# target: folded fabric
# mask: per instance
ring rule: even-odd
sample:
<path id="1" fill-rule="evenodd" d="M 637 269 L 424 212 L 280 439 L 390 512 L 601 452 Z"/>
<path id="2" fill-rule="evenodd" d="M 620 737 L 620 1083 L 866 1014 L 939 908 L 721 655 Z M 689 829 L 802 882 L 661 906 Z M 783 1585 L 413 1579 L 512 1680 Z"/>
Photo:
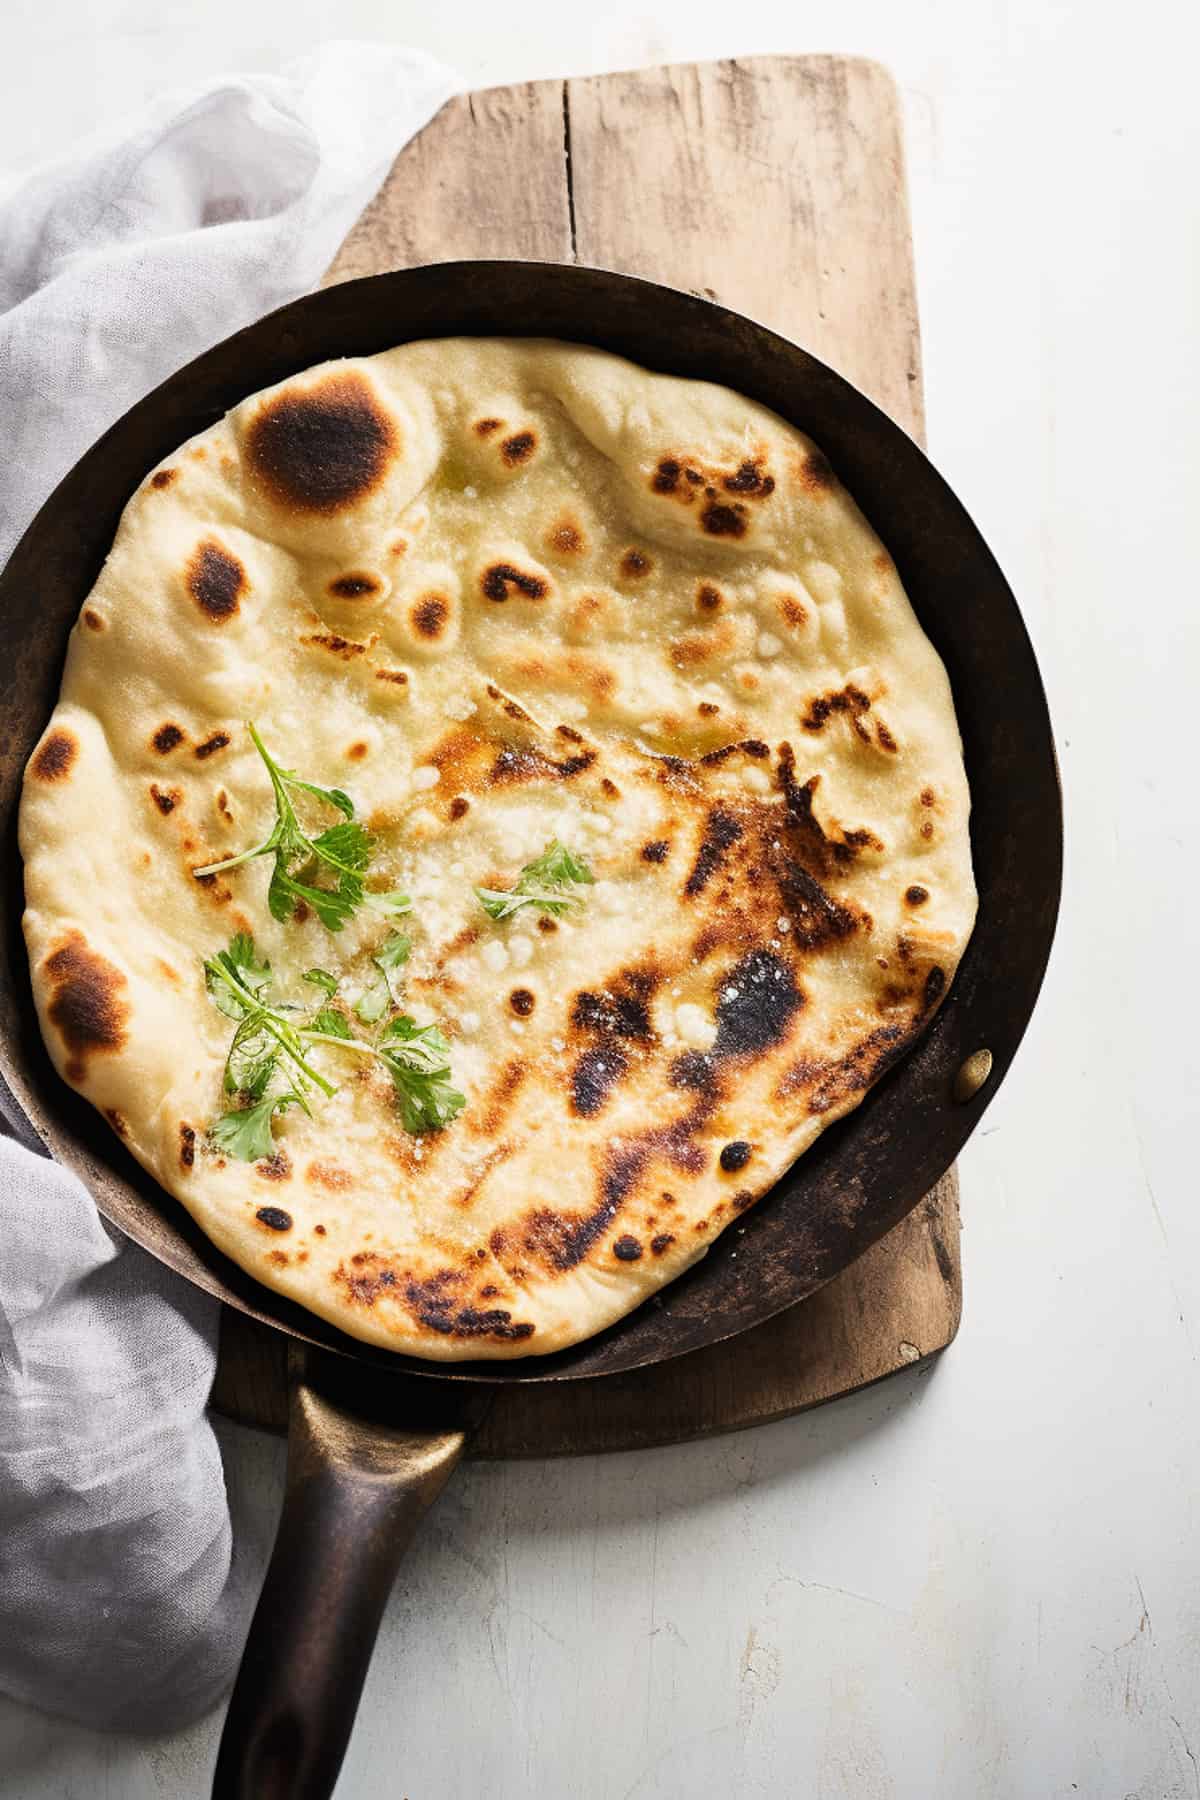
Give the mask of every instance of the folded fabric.
<path id="1" fill-rule="evenodd" d="M 242 1571 L 233 1552 L 220 1454 L 204 1413 L 215 1362 L 218 1307 L 105 1226 L 77 1179 L 12 1142 L 0 1145 L 0 1688 L 35 1705 L 104 1727 L 155 1730 L 179 1727 L 211 1706 L 230 1682 L 243 1639 L 256 1571 Z M 400 149 L 456 88 L 452 74 L 421 54 L 373 44 L 332 44 L 274 76 L 235 77 L 156 101 L 132 126 L 100 138 L 0 192 L 0 410 L 7 444 L 0 484 L 0 561 L 5 561 L 33 513 L 86 447 L 139 397 L 204 348 L 314 285 Z"/>

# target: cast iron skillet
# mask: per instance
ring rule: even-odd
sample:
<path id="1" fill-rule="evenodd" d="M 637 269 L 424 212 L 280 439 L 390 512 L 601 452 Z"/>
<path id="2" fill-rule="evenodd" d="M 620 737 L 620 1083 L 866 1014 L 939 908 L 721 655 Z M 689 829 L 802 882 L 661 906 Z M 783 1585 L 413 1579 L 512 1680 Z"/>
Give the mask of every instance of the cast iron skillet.
<path id="1" fill-rule="evenodd" d="M 214 1792 L 228 1800 L 318 1800 L 333 1789 L 382 1610 L 401 1552 L 494 1394 L 509 1382 L 568 1382 L 648 1365 L 731 1336 L 810 1295 L 901 1219 L 948 1168 L 1007 1069 L 1030 1016 L 1050 950 L 1061 882 L 1061 806 L 1050 724 L 1035 658 L 1011 591 L 969 517 L 911 439 L 835 372 L 762 326 L 694 296 L 607 271 L 533 263 L 483 261 L 434 265 L 338 285 L 283 308 L 191 362 L 122 418 L 82 459 L 38 514 L 0 578 L 0 647 L 11 674 L 0 707 L 0 823 L 5 845 L 0 910 L 0 1108 L 10 1129 L 82 1175 L 106 1217 L 181 1275 L 293 1338 L 291 1435 L 284 1516 L 226 1723 Z M 545 335 L 605 347 L 657 370 L 719 382 L 763 402 L 816 438 L 888 547 L 922 623 L 946 662 L 956 699 L 973 799 L 972 844 L 980 899 L 979 920 L 949 996 L 920 1044 L 747 1215 L 736 1262 L 723 1242 L 656 1302 L 584 1344 L 549 1358 L 506 1364 L 425 1365 L 356 1342 L 257 1284 L 220 1255 L 127 1153 L 97 1113 L 57 1079 L 38 1034 L 20 928 L 23 885 L 15 832 L 21 773 L 56 698 L 68 633 L 111 545 L 123 504 L 153 465 L 248 394 L 322 360 L 449 334 Z M 980 1096 L 957 1104 L 951 1083 L 965 1057 L 985 1046 L 995 1061 Z"/>

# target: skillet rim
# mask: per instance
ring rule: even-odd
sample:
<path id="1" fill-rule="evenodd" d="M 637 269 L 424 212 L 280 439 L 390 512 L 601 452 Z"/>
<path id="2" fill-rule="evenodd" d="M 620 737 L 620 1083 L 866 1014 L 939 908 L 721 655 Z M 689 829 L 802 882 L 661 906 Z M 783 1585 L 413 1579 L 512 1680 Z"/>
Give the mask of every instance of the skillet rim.
<path id="1" fill-rule="evenodd" d="M 0 744 L 0 823 L 8 847 L 0 903 L 0 1112 L 23 1141 L 51 1142 L 88 1185 L 102 1214 L 167 1266 L 240 1310 L 290 1335 L 381 1368 L 433 1380 L 555 1382 L 629 1372 L 726 1339 L 767 1320 L 825 1284 L 910 1211 L 953 1161 L 995 1094 L 1029 1022 L 1048 962 L 1061 892 L 1061 795 L 1048 710 L 1034 651 L 1015 599 L 978 529 L 920 447 L 842 375 L 769 327 L 712 301 L 635 275 L 579 265 L 496 258 L 426 264 L 334 285 L 284 305 L 194 358 L 127 411 L 73 466 L 29 525 L 0 577 L 0 636 L 18 664 L 3 711 L 12 715 L 29 686 L 30 644 L 12 644 L 48 564 L 77 597 L 49 660 L 43 651 L 37 697 Z M 66 638 L 115 532 L 115 517 L 148 469 L 242 398 L 334 355 L 364 354 L 422 337 L 451 335 L 554 336 L 611 349 L 651 368 L 721 382 L 772 407 L 814 435 L 892 553 L 919 619 L 949 668 L 973 798 L 994 799 L 994 751 L 976 713 L 988 692 L 964 677 L 962 643 L 950 644 L 931 597 L 948 578 L 970 579 L 985 629 L 1007 653 L 988 679 L 1015 678 L 1021 722 L 1002 747 L 1025 772 L 1029 791 L 1013 796 L 1014 824 L 1037 833 L 1041 858 L 985 895 L 990 839 L 973 804 L 971 835 L 981 911 L 952 987 L 929 1028 L 846 1119 L 831 1127 L 742 1220 L 743 1269 L 730 1273 L 733 1233 L 725 1231 L 695 1267 L 605 1331 L 545 1358 L 439 1364 L 356 1341 L 253 1279 L 214 1248 L 186 1212 L 123 1148 L 93 1107 L 56 1076 L 37 1029 L 20 926 L 20 862 L 15 842 L 21 771 L 59 689 Z M 952 1102 L 948 1085 L 964 1054 L 983 1043 L 994 1049 L 994 1068 L 981 1096 L 964 1107 Z M 75 577 L 56 567 L 55 547 L 93 483 L 109 493 L 109 510 L 74 532 Z M 702 1305 L 707 1288 L 762 1289 L 772 1250 L 784 1261 L 762 1305 L 748 1296 L 713 1317 Z M 781 404 L 776 381 L 787 378 L 833 411 L 822 424 Z M 879 525 L 890 495 L 875 486 L 888 472 L 914 513 L 911 531 Z M 974 1019 L 1003 981 L 1003 1023 L 980 1035 Z M 583 303 L 603 325 L 568 333 L 546 322 L 563 305 L 572 325 Z M 886 1195 L 877 1163 L 907 1135 Z M 411 315 L 441 319 L 447 305 L 459 311 L 438 330 L 412 326 Z M 904 540 L 931 527 L 943 535 L 927 553 Z M 992 938 L 1020 953 L 986 968 Z M 521 325 L 482 318 L 517 303 Z M 407 301 L 410 321 L 397 329 L 389 300 Z M 49 692 L 35 731 L 21 733 Z M 916 1102 L 897 1131 L 902 1098 Z M 688 342 L 663 338 L 669 321 Z"/>

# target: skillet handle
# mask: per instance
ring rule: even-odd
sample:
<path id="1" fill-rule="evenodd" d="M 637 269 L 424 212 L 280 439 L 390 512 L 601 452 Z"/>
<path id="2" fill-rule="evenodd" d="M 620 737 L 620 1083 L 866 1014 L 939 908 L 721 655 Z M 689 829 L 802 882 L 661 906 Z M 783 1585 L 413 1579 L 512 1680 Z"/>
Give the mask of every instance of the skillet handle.
<path id="1" fill-rule="evenodd" d="M 401 1558 L 427 1508 L 434 1502 L 490 1404 L 491 1390 L 474 1385 L 384 1375 L 344 1357 L 293 1344 L 289 1351 L 290 1422 L 286 1490 L 278 1533 L 230 1702 L 215 1770 L 212 1800 L 329 1800 L 339 1773 L 382 1615 Z"/>

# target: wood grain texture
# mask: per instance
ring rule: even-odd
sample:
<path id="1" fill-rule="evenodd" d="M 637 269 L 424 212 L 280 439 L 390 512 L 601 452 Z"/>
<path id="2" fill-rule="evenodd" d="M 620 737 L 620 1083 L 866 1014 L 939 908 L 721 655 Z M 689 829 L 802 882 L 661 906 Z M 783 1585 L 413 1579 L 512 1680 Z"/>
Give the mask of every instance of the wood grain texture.
<path id="1" fill-rule="evenodd" d="M 492 256 L 583 262 L 636 273 L 709 295 L 772 326 L 839 368 L 917 439 L 923 437 L 919 336 L 898 97 L 886 70 L 861 59 L 822 56 L 739 60 L 498 89 L 453 100 L 398 157 L 380 193 L 347 238 L 326 278 L 330 282 L 424 262 Z M 809 1301 L 741 1337 L 653 1370 L 549 1391 L 513 1389 L 501 1395 L 475 1448 L 482 1457 L 539 1456 L 648 1446 L 765 1422 L 839 1396 L 934 1354 L 953 1339 L 961 1312 L 957 1176 L 952 1169 L 912 1215 Z M 283 1337 L 226 1311 L 213 1405 L 242 1421 L 281 1431 L 286 1424 L 286 1349 Z"/>
<path id="2" fill-rule="evenodd" d="M 899 104 L 892 78 L 882 67 L 866 60 L 831 56 L 756 59 L 667 67 L 566 83 L 566 118 L 578 261 L 649 276 L 708 295 L 777 329 L 840 370 L 919 440 L 923 433 L 920 346 Z"/>
<path id="3" fill-rule="evenodd" d="M 450 102 L 399 155 L 381 190 L 351 231 L 329 270 L 324 284 L 422 263 L 492 256 L 568 262 L 573 260 L 569 194 L 564 174 L 564 107 L 562 82 L 537 82 L 461 96 Z"/>

